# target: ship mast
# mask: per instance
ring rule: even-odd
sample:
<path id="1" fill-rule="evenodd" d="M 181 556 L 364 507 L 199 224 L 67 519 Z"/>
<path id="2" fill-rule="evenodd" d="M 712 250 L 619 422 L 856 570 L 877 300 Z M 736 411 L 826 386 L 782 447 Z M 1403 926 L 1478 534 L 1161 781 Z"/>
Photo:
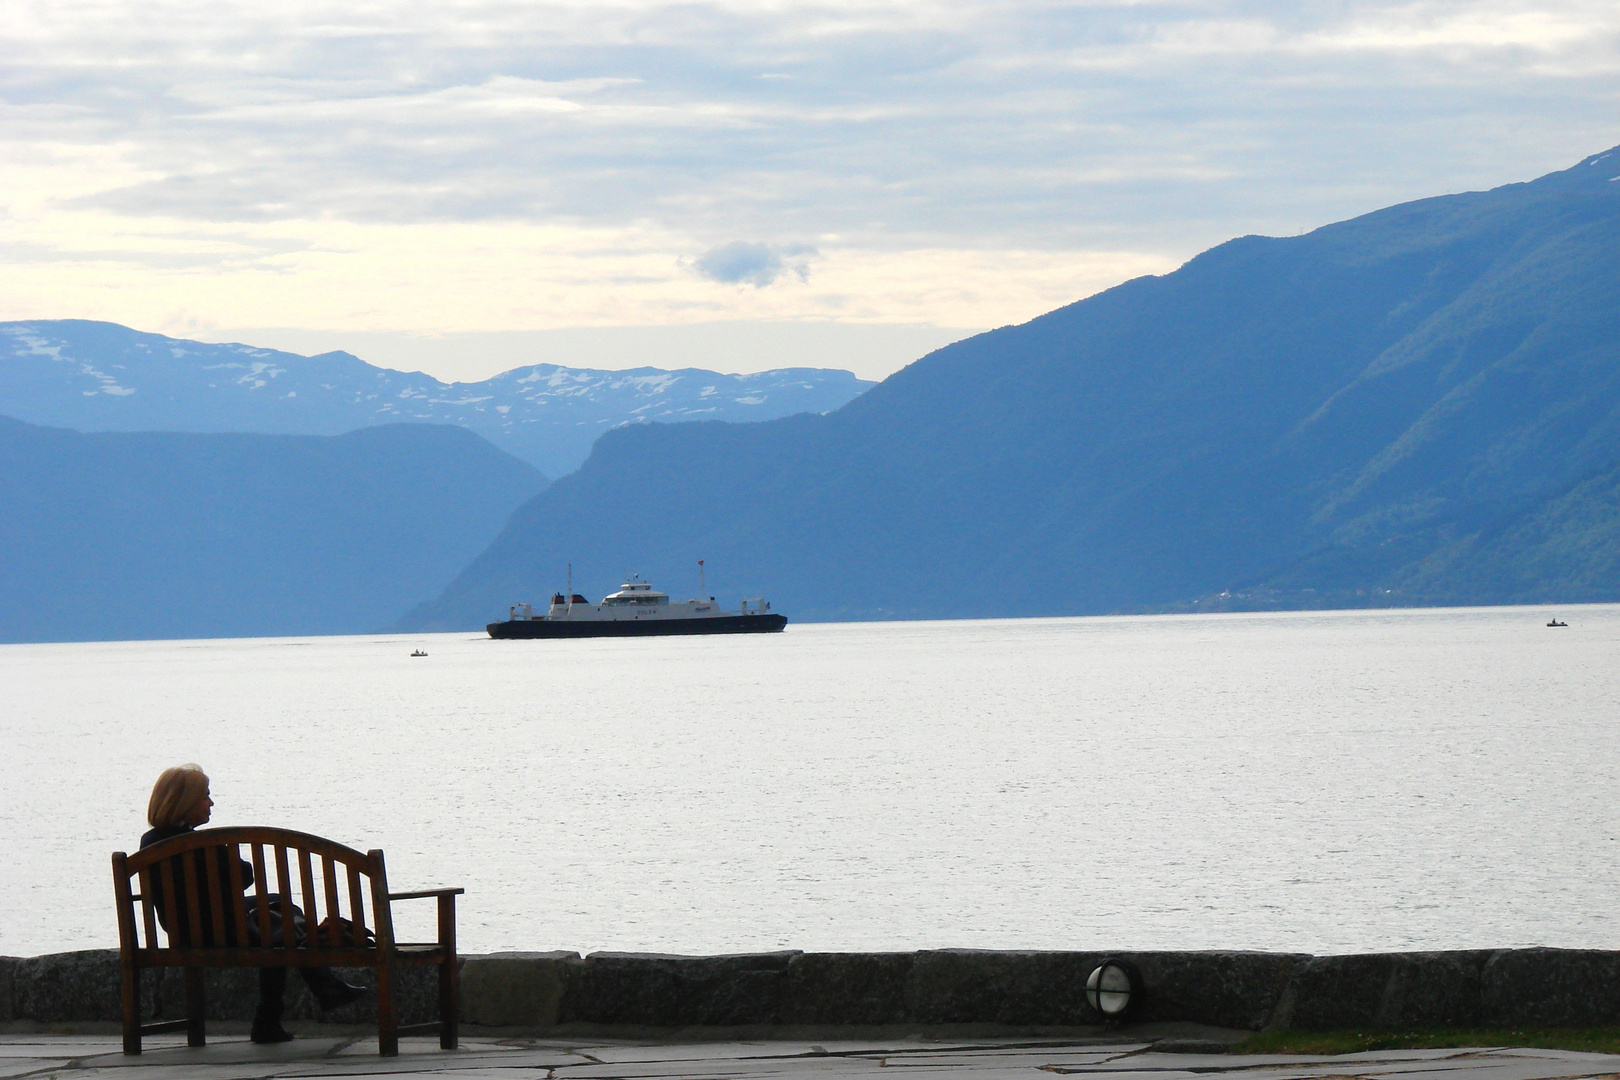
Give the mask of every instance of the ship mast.
<path id="1" fill-rule="evenodd" d="M 699 598 L 702 599 L 707 595 L 706 590 L 704 566 L 704 560 L 700 559 L 698 563 L 700 574 L 700 591 Z"/>

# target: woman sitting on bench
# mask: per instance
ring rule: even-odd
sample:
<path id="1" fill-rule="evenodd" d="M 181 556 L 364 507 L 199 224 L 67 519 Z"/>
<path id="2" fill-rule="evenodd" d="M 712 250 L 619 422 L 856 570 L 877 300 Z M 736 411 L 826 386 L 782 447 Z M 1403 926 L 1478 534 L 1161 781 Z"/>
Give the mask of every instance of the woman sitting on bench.
<path id="1" fill-rule="evenodd" d="M 190 941 L 191 920 L 186 896 L 174 896 L 174 910 L 180 926 L 170 926 L 157 874 L 151 875 L 155 906 L 166 933 L 183 945 L 210 946 L 260 945 L 256 895 L 238 896 L 230 889 L 229 853 L 218 847 L 220 894 L 218 898 L 199 891 L 198 902 L 203 941 Z M 198 765 L 188 764 L 165 770 L 154 786 L 148 806 L 148 820 L 152 828 L 141 839 L 142 849 L 183 834 L 209 822 L 212 805 L 208 778 Z M 259 997 L 250 1034 L 254 1043 L 279 1043 L 294 1038 L 281 1024 L 287 975 L 286 967 L 259 968 Z M 365 990 L 344 982 L 327 967 L 298 967 L 300 973 L 323 1011 L 354 1002 Z M 273 894 L 266 896 L 273 945 L 282 945 L 287 925 L 300 941 L 303 937 L 303 913 L 283 897 Z M 226 941 L 214 941 L 212 912 L 216 899 L 227 911 L 245 902 L 250 941 L 238 942 L 234 914 L 224 920 Z M 244 889 L 254 884 L 253 868 L 247 861 L 238 859 Z M 197 850 L 197 880 L 206 881 L 206 854 Z"/>

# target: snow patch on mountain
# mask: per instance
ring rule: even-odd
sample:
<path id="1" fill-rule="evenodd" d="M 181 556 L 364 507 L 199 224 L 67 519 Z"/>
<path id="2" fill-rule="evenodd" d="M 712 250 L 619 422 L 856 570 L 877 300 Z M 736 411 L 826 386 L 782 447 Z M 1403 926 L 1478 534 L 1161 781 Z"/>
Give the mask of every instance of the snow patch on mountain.
<path id="1" fill-rule="evenodd" d="M 803 412 L 823 413 L 837 409 L 872 385 L 838 369 L 781 369 L 741 375 L 694 369 L 610 371 L 545 364 L 520 367 L 477 383 L 444 383 L 424 374 L 374 367 L 343 351 L 307 357 L 241 344 L 210 344 L 147 334 L 109 323 L 65 320 L 0 323 L 0 413 L 30 422 L 88 430 L 247 431 L 298 434 L 335 434 L 377 424 L 404 421 L 452 424 L 467 427 L 554 477 L 579 467 L 599 433 L 625 423 L 705 420 L 760 421 Z"/>

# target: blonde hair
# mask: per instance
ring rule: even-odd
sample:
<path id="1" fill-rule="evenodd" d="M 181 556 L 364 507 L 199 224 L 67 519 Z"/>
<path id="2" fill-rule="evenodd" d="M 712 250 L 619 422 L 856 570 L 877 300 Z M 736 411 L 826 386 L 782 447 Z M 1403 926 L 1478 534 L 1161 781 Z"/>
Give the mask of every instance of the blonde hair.
<path id="1" fill-rule="evenodd" d="M 148 807 L 148 821 L 153 828 L 182 826 L 188 824 L 182 817 L 197 804 L 209 788 L 209 779 L 197 764 L 186 764 L 166 769 L 154 785 Z"/>

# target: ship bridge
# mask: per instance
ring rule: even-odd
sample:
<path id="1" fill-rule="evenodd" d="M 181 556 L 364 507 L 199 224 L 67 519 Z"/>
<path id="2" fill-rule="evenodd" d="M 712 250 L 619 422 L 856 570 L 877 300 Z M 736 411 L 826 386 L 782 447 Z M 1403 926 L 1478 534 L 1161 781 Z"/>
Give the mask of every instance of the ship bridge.
<path id="1" fill-rule="evenodd" d="M 602 600 L 604 605 L 640 605 L 649 606 L 668 605 L 669 595 L 652 589 L 650 585 L 636 575 L 622 584 L 620 590 L 610 594 Z"/>

